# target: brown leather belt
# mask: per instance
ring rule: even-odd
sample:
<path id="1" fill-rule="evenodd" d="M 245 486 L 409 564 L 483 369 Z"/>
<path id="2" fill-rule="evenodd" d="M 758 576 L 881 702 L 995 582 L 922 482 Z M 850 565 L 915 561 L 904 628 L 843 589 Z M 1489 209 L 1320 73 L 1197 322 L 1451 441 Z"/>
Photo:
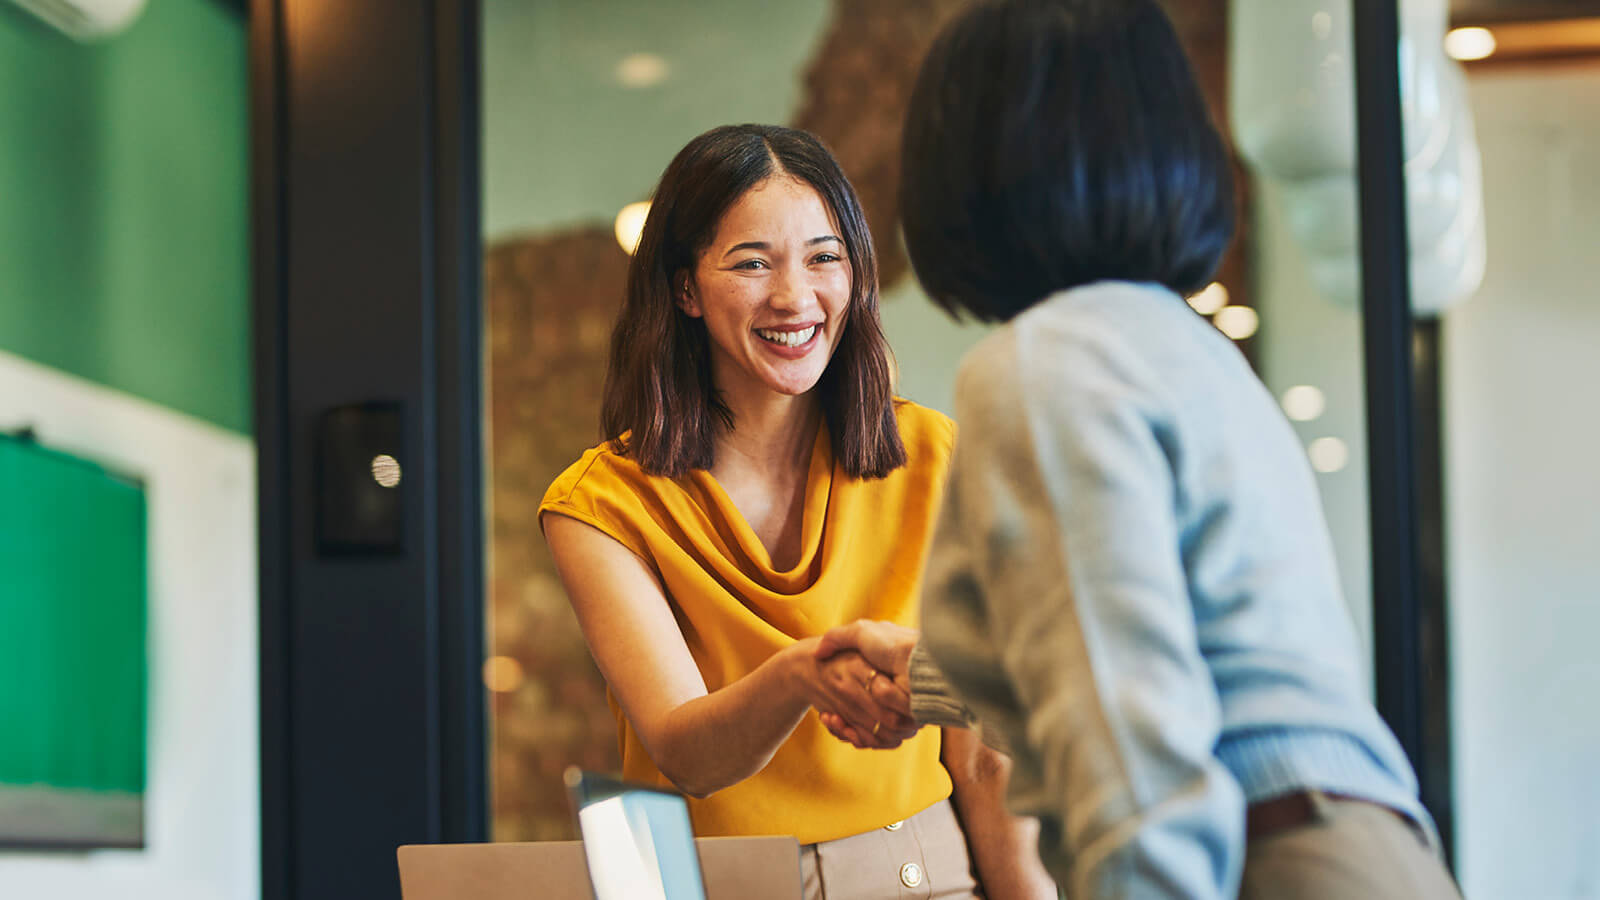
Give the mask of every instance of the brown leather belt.
<path id="1" fill-rule="evenodd" d="M 1250 804 L 1247 809 L 1246 818 L 1247 840 L 1254 840 L 1313 823 L 1317 820 L 1316 804 L 1310 791 L 1299 791 Z M 1411 830 L 1416 827 L 1407 817 L 1391 808 L 1359 798 L 1327 792 L 1321 792 L 1330 801 L 1345 803 L 1365 803 L 1390 813 L 1398 818 Z"/>

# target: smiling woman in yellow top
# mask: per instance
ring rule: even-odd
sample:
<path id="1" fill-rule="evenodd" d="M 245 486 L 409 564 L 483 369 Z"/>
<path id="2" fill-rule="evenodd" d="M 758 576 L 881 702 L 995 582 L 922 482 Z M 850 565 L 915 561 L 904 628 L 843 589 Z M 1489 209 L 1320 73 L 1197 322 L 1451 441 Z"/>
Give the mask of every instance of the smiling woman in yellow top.
<path id="1" fill-rule="evenodd" d="M 630 269 L 627 294 L 612 341 L 602 421 L 604 439 L 554 482 L 541 504 L 541 522 L 588 643 L 608 683 L 620 733 L 624 777 L 682 789 L 700 835 L 794 834 L 806 846 L 802 861 L 808 895 L 838 898 L 974 896 L 980 879 L 991 897 L 1011 896 L 1037 869 L 1027 824 L 1006 818 L 988 754 L 967 731 L 922 731 L 872 701 L 868 688 L 879 673 L 853 652 L 817 661 L 817 639 L 831 627 L 866 617 L 915 626 L 919 582 L 955 435 L 945 416 L 892 397 L 889 354 L 878 320 L 875 257 L 858 201 L 832 156 L 811 134 L 767 126 L 730 126 L 702 134 L 681 151 L 664 172 Z M 860 750 L 832 739 L 817 712 L 841 712 L 882 725 Z"/>

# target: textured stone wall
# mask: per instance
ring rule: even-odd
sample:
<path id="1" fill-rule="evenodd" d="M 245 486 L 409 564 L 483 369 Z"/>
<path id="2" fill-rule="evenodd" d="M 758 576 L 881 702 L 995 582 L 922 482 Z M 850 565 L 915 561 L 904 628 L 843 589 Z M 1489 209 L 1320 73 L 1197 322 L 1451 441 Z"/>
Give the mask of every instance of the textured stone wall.
<path id="1" fill-rule="evenodd" d="M 901 124 L 923 53 L 947 19 L 966 4 L 961 0 L 835 0 L 835 11 L 820 49 L 804 74 L 805 95 L 792 125 L 821 136 L 835 155 L 857 191 L 874 238 L 882 285 L 893 285 L 908 274 L 909 264 L 899 237 L 898 186 Z"/>
<path id="2" fill-rule="evenodd" d="M 592 228 L 553 236 L 508 242 L 489 249 L 485 272 L 490 429 L 492 654 L 515 663 L 498 662 L 491 675 L 499 690 L 492 694 L 493 836 L 498 841 L 571 838 L 570 815 L 560 776 L 563 767 L 574 764 L 601 771 L 618 769 L 615 725 L 606 704 L 604 686 L 587 650 L 535 518 L 539 501 L 550 482 L 596 440 L 608 334 L 621 301 L 627 259 L 609 228 Z"/>

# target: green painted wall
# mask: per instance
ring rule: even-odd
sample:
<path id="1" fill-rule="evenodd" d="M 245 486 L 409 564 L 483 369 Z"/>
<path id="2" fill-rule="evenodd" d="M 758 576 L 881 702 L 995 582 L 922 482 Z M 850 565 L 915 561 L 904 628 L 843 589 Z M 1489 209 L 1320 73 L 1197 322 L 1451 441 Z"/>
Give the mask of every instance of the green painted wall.
<path id="1" fill-rule="evenodd" d="M 251 417 L 248 190 L 249 186 L 247 57 L 245 23 L 214 0 L 153 0 L 131 29 L 101 44 L 79 45 L 11 5 L 0 2 L 0 349 L 182 411 L 237 432 L 249 433 Z"/>

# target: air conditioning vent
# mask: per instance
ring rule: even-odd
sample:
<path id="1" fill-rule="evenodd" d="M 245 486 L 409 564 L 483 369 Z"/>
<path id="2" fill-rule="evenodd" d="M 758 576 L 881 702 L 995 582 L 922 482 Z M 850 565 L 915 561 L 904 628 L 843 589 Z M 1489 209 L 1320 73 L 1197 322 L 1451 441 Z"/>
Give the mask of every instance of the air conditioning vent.
<path id="1" fill-rule="evenodd" d="M 128 28 L 146 6 L 147 0 L 12 0 L 20 7 L 32 13 L 77 40 L 85 42 L 107 38 Z"/>

